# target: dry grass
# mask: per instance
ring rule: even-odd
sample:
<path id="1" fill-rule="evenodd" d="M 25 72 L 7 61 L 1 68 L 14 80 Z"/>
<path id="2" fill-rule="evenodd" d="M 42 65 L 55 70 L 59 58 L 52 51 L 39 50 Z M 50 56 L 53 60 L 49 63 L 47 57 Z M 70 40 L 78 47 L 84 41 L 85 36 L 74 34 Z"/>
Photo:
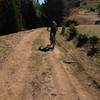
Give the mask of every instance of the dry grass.
<path id="1" fill-rule="evenodd" d="M 96 59 L 96 61 L 100 66 L 100 57 L 99 55 Z"/>
<path id="2" fill-rule="evenodd" d="M 64 49 L 62 52 L 62 60 L 67 62 L 72 61 L 76 63 L 70 63 L 69 65 L 73 73 L 73 75 L 74 75 L 83 83 L 81 84 L 86 84 L 84 85 L 88 87 L 86 88 L 91 88 L 91 89 L 97 93 L 99 93 L 99 90 L 98 90 L 100 87 L 100 65 L 99 67 L 100 61 L 100 56 L 96 58 L 97 57 L 91 58 L 86 56 L 86 52 L 84 48 L 75 48 L 75 44 L 74 46 L 73 41 L 65 41 L 64 37 L 63 37 L 59 35 L 58 34 L 58 38 L 57 39 L 62 46 L 63 47 L 67 50 L 67 53 Z M 79 33 L 83 34 L 87 34 L 89 36 L 96 35 L 100 37 L 99 29 L 100 31 L 100 26 L 82 26 L 84 25 L 76 27 L 78 28 Z M 89 87 L 88 83 L 89 84 L 92 86 Z M 92 83 L 95 81 L 97 83 Z M 96 59 L 96 62 L 93 60 Z M 98 33 L 99 33 L 98 35 L 97 33 Z"/>
<path id="3" fill-rule="evenodd" d="M 100 37 L 100 25 L 81 25 L 77 27 L 77 28 L 79 32 L 79 33 L 84 34 L 88 34 L 86 35 L 91 36 L 95 35 L 99 37 Z"/>
<path id="4" fill-rule="evenodd" d="M 95 9 L 100 2 L 100 0 L 83 0 L 81 4 L 81 7 L 87 9 L 94 8 Z M 83 4 L 86 3 L 86 5 Z"/>

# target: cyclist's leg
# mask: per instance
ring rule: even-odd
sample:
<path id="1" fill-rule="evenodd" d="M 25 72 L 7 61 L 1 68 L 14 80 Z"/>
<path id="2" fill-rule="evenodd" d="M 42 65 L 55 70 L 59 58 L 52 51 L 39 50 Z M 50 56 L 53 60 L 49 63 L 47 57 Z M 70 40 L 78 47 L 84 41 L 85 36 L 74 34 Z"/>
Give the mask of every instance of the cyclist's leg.
<path id="1" fill-rule="evenodd" d="M 56 31 L 54 31 L 53 34 L 53 49 L 55 47 L 56 43 Z"/>
<path id="2" fill-rule="evenodd" d="M 53 42 L 53 31 L 51 31 L 50 34 L 50 43 L 52 46 Z"/>

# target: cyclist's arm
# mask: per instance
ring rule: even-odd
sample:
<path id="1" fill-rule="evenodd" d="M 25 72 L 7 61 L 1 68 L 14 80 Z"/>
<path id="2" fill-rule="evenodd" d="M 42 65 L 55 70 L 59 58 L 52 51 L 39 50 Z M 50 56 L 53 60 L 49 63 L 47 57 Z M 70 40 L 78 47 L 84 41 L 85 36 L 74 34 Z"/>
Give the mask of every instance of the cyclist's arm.
<path id="1" fill-rule="evenodd" d="M 57 32 L 58 30 L 58 25 L 56 28 Z"/>
<path id="2" fill-rule="evenodd" d="M 49 31 L 49 27 L 47 27 L 47 31 Z"/>

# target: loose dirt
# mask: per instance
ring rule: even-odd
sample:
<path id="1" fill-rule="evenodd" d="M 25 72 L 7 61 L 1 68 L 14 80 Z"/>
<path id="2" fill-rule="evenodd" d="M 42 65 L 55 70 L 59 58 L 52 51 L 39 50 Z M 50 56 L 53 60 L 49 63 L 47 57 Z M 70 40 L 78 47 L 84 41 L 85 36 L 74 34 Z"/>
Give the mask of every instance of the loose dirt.
<path id="1" fill-rule="evenodd" d="M 99 100 L 99 99 L 92 95 L 88 89 L 84 87 L 78 79 L 73 75 L 69 65 L 68 64 L 64 64 L 62 60 L 62 51 L 58 45 L 56 47 L 53 51 L 43 52 L 42 52 L 38 50 L 39 46 L 43 45 L 45 46 L 50 43 L 49 42 L 48 37 L 49 39 L 49 34 L 46 30 L 45 28 L 41 29 L 37 29 L 32 32 L 28 33 L 30 34 L 25 34 L 20 41 L 16 46 L 13 51 L 7 58 L 7 59 L 3 64 L 3 66 L 1 70 L 0 71 L 0 100 Z"/>

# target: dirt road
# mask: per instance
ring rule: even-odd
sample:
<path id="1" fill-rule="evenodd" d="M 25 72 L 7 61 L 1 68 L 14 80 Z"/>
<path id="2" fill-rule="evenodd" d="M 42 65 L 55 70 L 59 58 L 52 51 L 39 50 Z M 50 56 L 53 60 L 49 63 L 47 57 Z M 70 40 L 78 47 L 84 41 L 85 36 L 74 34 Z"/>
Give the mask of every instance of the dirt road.
<path id="1" fill-rule="evenodd" d="M 3 63 L 3 67 L 0 71 L 0 100 L 99 100 L 96 96 L 92 95 L 86 88 L 82 86 L 81 82 L 77 80 L 77 78 L 71 74 L 71 71 L 69 65 L 65 65 L 61 60 L 61 53 L 62 53 L 58 46 L 57 45 L 54 51 L 44 52 L 39 51 L 38 48 L 42 42 L 45 46 L 48 42 L 49 44 L 48 38 L 49 36 L 45 30 L 46 29 L 38 29 L 34 31 L 24 35 L 19 43 L 20 44 L 17 44 L 12 53 L 8 56 L 7 60 Z M 66 66 L 69 69 L 67 70 L 66 71 Z"/>

